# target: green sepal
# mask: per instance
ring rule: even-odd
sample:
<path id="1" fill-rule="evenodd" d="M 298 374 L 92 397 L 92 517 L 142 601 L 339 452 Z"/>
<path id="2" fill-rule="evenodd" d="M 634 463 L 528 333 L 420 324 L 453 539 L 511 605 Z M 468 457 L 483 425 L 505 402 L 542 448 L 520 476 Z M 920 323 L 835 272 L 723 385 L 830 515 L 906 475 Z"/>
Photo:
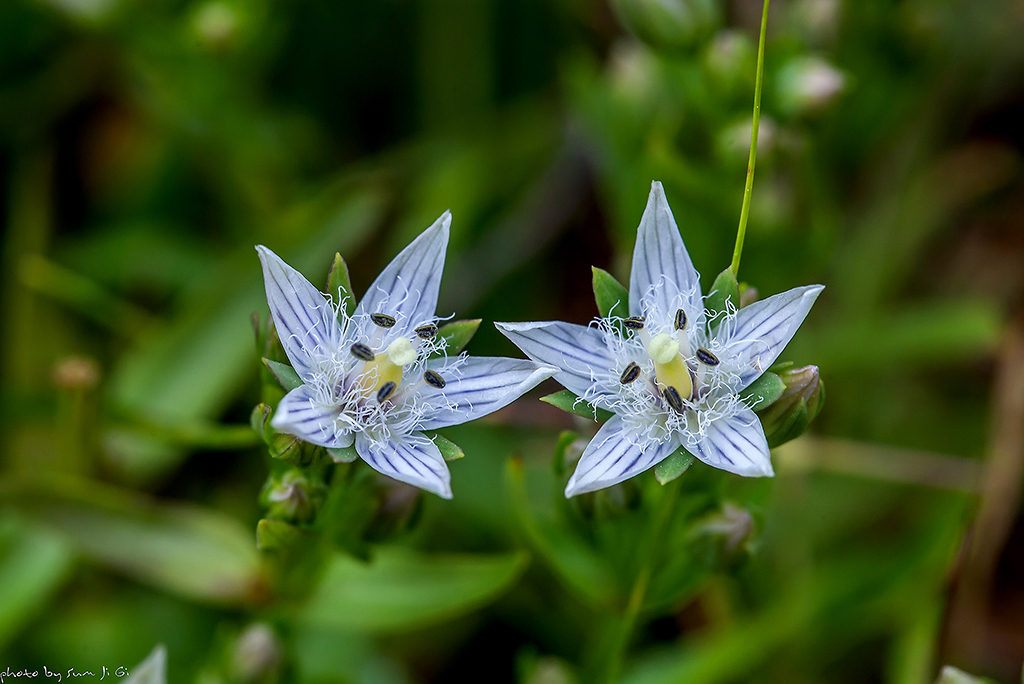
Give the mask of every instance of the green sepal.
<path id="1" fill-rule="evenodd" d="M 291 391 L 304 384 L 295 370 L 289 365 L 263 358 L 263 362 L 286 391 Z"/>
<path id="2" fill-rule="evenodd" d="M 270 432 L 272 433 L 268 440 L 268 450 L 272 458 L 283 460 L 297 462 L 301 460 L 302 441 L 290 435 Z"/>
<path id="3" fill-rule="evenodd" d="M 728 310 L 727 303 L 731 303 L 733 308 L 739 308 L 739 286 L 735 275 L 731 269 L 727 268 L 716 277 L 711 290 L 705 301 L 705 307 L 708 313 L 708 318 L 712 326 L 716 325 L 722 313 Z"/>
<path id="4" fill-rule="evenodd" d="M 583 417 L 603 422 L 611 418 L 614 414 L 609 411 L 592 405 L 568 390 L 561 391 L 542 397 L 541 400 L 562 410 Z"/>
<path id="5" fill-rule="evenodd" d="M 358 453 L 353 445 L 341 448 L 326 448 L 327 453 L 333 462 L 338 463 L 349 463 L 355 461 L 358 457 Z"/>
<path id="6" fill-rule="evenodd" d="M 593 279 L 593 289 L 598 310 L 601 317 L 608 317 L 614 311 L 615 315 L 625 318 L 629 316 L 629 294 L 627 288 L 620 283 L 616 278 L 606 271 L 597 267 L 592 267 Z"/>
<path id="7" fill-rule="evenodd" d="M 272 414 L 272 408 L 264 403 L 259 403 L 253 410 L 250 416 L 250 424 L 252 428 L 260 437 L 264 442 L 268 442 L 269 430 L 269 420 Z"/>
<path id="8" fill-rule="evenodd" d="M 326 292 L 333 301 L 338 302 L 345 301 L 345 311 L 348 315 L 352 314 L 356 306 L 356 300 L 352 290 L 347 264 L 338 252 L 337 252 L 328 275 L 326 288 Z"/>
<path id="9" fill-rule="evenodd" d="M 456 355 L 461 352 L 471 339 L 479 327 L 482 319 L 468 319 L 452 322 L 440 327 L 438 333 L 438 337 L 445 340 L 446 344 L 444 353 L 439 352 L 434 355 L 435 357 L 444 354 L 449 356 Z"/>
<path id="10" fill-rule="evenodd" d="M 655 468 L 655 477 L 660 484 L 665 485 L 682 475 L 694 462 L 694 456 L 681 447 L 668 457 L 658 464 Z"/>
<path id="11" fill-rule="evenodd" d="M 283 521 L 264 518 L 259 521 L 257 527 L 257 547 L 262 551 L 276 551 L 292 545 L 306 535 L 300 528 Z"/>
<path id="12" fill-rule="evenodd" d="M 744 403 L 758 411 L 766 409 L 780 398 L 786 389 L 786 384 L 779 376 L 772 372 L 765 372 L 739 393 L 740 398 Z"/>
<path id="13" fill-rule="evenodd" d="M 427 433 L 428 437 L 435 443 L 445 461 L 453 461 L 463 458 L 465 454 L 461 447 L 439 434 L 435 433 Z"/>
<path id="14" fill-rule="evenodd" d="M 556 476 L 560 476 L 564 474 L 565 470 L 565 460 L 566 454 L 570 446 L 575 442 L 580 439 L 580 435 L 573 431 L 563 431 L 560 434 L 554 450 L 552 465 Z"/>

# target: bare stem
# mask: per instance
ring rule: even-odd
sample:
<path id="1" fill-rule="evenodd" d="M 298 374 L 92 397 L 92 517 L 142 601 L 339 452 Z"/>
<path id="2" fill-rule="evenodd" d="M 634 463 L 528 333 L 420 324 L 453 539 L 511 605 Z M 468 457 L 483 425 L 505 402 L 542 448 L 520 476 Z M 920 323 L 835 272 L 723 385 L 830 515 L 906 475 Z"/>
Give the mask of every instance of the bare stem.
<path id="1" fill-rule="evenodd" d="M 745 186 L 737 235 L 731 266 L 732 273 L 737 276 L 744 242 L 749 213 L 756 158 L 761 102 L 762 83 L 767 21 L 768 17 L 769 0 L 764 0 L 759 41 L 755 86 L 752 126 L 751 142 Z"/>

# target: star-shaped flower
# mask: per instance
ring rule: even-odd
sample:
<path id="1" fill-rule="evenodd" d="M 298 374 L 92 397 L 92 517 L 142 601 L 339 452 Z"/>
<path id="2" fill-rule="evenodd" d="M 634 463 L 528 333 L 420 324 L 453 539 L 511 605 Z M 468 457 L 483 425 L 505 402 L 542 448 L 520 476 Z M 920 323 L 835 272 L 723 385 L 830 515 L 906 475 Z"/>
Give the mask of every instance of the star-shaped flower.
<path id="1" fill-rule="evenodd" d="M 447 211 L 393 260 L 378 277 L 349 317 L 344 302 L 331 300 L 266 247 L 256 246 L 262 263 L 269 308 L 285 352 L 303 384 L 289 392 L 280 402 L 270 424 L 278 431 L 327 448 L 354 448 L 375 471 L 450 499 L 450 473 L 437 445 L 424 432 L 467 422 L 502 408 L 558 370 L 532 361 L 501 358 L 473 358 L 465 355 L 447 356 L 435 313 L 451 219 Z"/>
<path id="2" fill-rule="evenodd" d="M 745 476 L 773 476 L 768 444 L 759 418 L 739 394 L 771 366 L 801 324 L 823 286 L 816 285 L 792 289 L 737 310 L 733 305 L 710 321 L 704 305 L 698 275 L 686 251 L 660 183 L 654 182 L 638 231 L 630 279 L 628 309 L 594 321 L 589 327 L 562 322 L 498 323 L 498 328 L 532 359 L 559 367 L 555 379 L 586 402 L 614 413 L 587 446 L 565 490 L 566 497 L 611 486 L 651 468 L 682 447 L 709 465 Z"/>

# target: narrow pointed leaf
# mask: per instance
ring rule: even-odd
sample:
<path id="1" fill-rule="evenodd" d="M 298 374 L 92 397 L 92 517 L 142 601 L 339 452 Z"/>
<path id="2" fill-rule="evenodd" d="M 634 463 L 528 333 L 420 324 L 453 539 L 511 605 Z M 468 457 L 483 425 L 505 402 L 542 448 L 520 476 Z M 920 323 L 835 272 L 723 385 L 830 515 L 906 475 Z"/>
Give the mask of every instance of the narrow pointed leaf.
<path id="1" fill-rule="evenodd" d="M 680 448 L 667 458 L 655 467 L 655 477 L 660 484 L 664 485 L 674 480 L 680 476 L 691 466 L 695 458 L 684 449 Z"/>
<path id="2" fill-rule="evenodd" d="M 786 388 L 785 382 L 777 375 L 771 372 L 765 372 L 740 393 L 740 398 L 748 405 L 757 411 L 762 410 L 771 405 L 781 397 Z"/>
<path id="3" fill-rule="evenodd" d="M 355 311 L 356 303 L 351 284 L 347 265 L 340 253 L 336 253 L 334 260 L 327 279 L 326 294 L 336 303 L 345 301 L 345 312 L 350 315 Z"/>
<path id="4" fill-rule="evenodd" d="M 257 526 L 257 547 L 263 551 L 274 551 L 290 546 L 307 534 L 299 528 L 284 521 L 268 519 L 261 519 Z"/>
<path id="5" fill-rule="evenodd" d="M 297 373 L 291 366 L 264 358 L 263 362 L 286 391 L 291 391 L 304 384 Z"/>
<path id="6" fill-rule="evenodd" d="M 735 275 L 729 267 L 717 276 L 705 301 L 705 305 L 711 325 L 715 325 L 715 318 L 727 310 L 727 302 L 734 308 L 739 308 L 739 286 Z"/>
<path id="7" fill-rule="evenodd" d="M 427 433 L 427 435 L 436 445 L 445 461 L 453 461 L 463 458 L 465 454 L 461 447 L 439 434 L 433 433 Z"/>
<path id="8" fill-rule="evenodd" d="M 448 356 L 456 355 L 461 352 L 475 334 L 481 323 L 481 319 L 468 319 L 449 323 L 440 327 L 438 336 L 446 341 L 447 345 L 445 351 Z"/>
<path id="9" fill-rule="evenodd" d="M 354 461 L 358 458 L 358 454 L 355 449 L 354 445 L 348 445 L 350 446 L 339 448 L 326 448 L 329 456 L 336 463 L 349 463 Z"/>
<path id="10" fill-rule="evenodd" d="M 597 267 L 592 267 L 593 277 L 593 289 L 598 310 L 601 317 L 607 317 L 613 313 L 617 316 L 628 317 L 629 295 L 627 288 L 619 282 L 616 278 L 606 271 Z"/>
<path id="11" fill-rule="evenodd" d="M 539 399 L 564 411 L 583 417 L 599 421 L 605 421 L 612 417 L 612 413 L 604 409 L 592 405 L 568 390 L 562 390 Z"/>

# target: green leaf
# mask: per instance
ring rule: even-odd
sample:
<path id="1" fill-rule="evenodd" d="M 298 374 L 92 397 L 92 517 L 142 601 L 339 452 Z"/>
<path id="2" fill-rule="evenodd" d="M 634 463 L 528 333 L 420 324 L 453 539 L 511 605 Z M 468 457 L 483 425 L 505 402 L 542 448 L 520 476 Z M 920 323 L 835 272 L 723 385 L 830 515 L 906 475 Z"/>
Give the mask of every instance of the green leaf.
<path id="1" fill-rule="evenodd" d="M 45 480 L 25 479 L 5 482 L 2 492 L 5 500 L 27 517 L 61 533 L 80 551 L 94 560 L 141 582 L 191 599 L 222 604 L 244 604 L 265 592 L 259 556 L 252 539 L 252 531 L 235 519 L 214 510 L 190 506 L 154 503 L 131 492 L 95 481 L 49 475 Z"/>
<path id="2" fill-rule="evenodd" d="M 71 566 L 72 552 L 63 541 L 44 530 L 26 526 L 22 522 L 11 517 L 5 517 L 0 520 L 0 586 L 3 590 L 0 594 L 0 651 L 18 633 L 24 624 L 42 612 L 48 602 L 67 576 Z"/>
<path id="3" fill-rule="evenodd" d="M 273 361 L 263 357 L 263 362 L 286 391 L 291 391 L 304 384 L 295 370 L 289 365 Z"/>
<path id="4" fill-rule="evenodd" d="M 435 433 L 428 433 L 428 437 L 432 440 L 439 449 L 445 461 L 454 461 L 462 458 L 466 455 L 458 445 L 439 434 Z"/>
<path id="5" fill-rule="evenodd" d="M 554 452 L 553 459 L 553 468 L 556 475 L 559 476 L 563 475 L 565 471 L 565 460 L 566 454 L 570 446 L 575 442 L 580 439 L 580 435 L 573 431 L 563 431 L 559 436 Z"/>
<path id="6" fill-rule="evenodd" d="M 660 484 L 664 485 L 679 477 L 691 466 L 694 461 L 694 456 L 687 452 L 684 448 L 680 447 L 667 458 L 657 465 L 655 469 L 655 477 Z"/>
<path id="7" fill-rule="evenodd" d="M 263 518 L 259 521 L 257 527 L 257 547 L 263 551 L 273 551 L 290 546 L 307 534 L 301 529 L 284 521 Z"/>
<path id="8" fill-rule="evenodd" d="M 400 547 L 382 547 L 376 550 L 372 563 L 366 564 L 345 555 L 334 555 L 322 581 L 299 614 L 299 622 L 341 628 L 357 632 L 383 633 L 409 631 L 464 615 L 491 602 L 511 587 L 526 568 L 528 557 L 523 553 L 487 555 L 480 554 L 424 555 Z"/>
<path id="9" fill-rule="evenodd" d="M 713 326 L 717 316 L 727 311 L 727 303 L 731 303 L 732 307 L 739 308 L 739 286 L 735 275 L 731 269 L 727 268 L 717 276 L 707 297 L 704 303 Z"/>
<path id="10" fill-rule="evenodd" d="M 569 390 L 561 390 L 561 391 L 542 397 L 541 400 L 567 412 L 587 418 L 604 422 L 614 415 L 607 410 L 596 407 L 578 397 Z"/>
<path id="11" fill-rule="evenodd" d="M 342 448 L 326 448 L 329 456 L 336 463 L 349 463 L 354 461 L 359 457 L 353 445 Z"/>
<path id="12" fill-rule="evenodd" d="M 356 301 L 351 284 L 347 265 L 340 253 L 336 253 L 335 257 L 327 278 L 326 292 L 336 304 L 345 300 L 345 312 L 350 315 L 354 312 Z"/>
<path id="13" fill-rule="evenodd" d="M 458 354 L 468 343 L 476 332 L 481 322 L 481 319 L 468 319 L 449 323 L 440 327 L 438 337 L 446 341 L 445 353 L 450 356 Z M 441 355 L 440 353 L 435 356 Z"/>
<path id="14" fill-rule="evenodd" d="M 740 397 L 747 405 L 752 407 L 756 410 L 762 410 L 771 405 L 781 397 L 786 388 L 786 384 L 779 376 L 767 370 L 746 388 L 740 392 Z"/>
<path id="15" fill-rule="evenodd" d="M 616 278 L 606 271 L 597 267 L 592 267 L 593 279 L 593 289 L 598 310 L 601 317 L 607 317 L 612 313 L 620 317 L 628 317 L 629 297 L 627 288 L 620 283 Z"/>

